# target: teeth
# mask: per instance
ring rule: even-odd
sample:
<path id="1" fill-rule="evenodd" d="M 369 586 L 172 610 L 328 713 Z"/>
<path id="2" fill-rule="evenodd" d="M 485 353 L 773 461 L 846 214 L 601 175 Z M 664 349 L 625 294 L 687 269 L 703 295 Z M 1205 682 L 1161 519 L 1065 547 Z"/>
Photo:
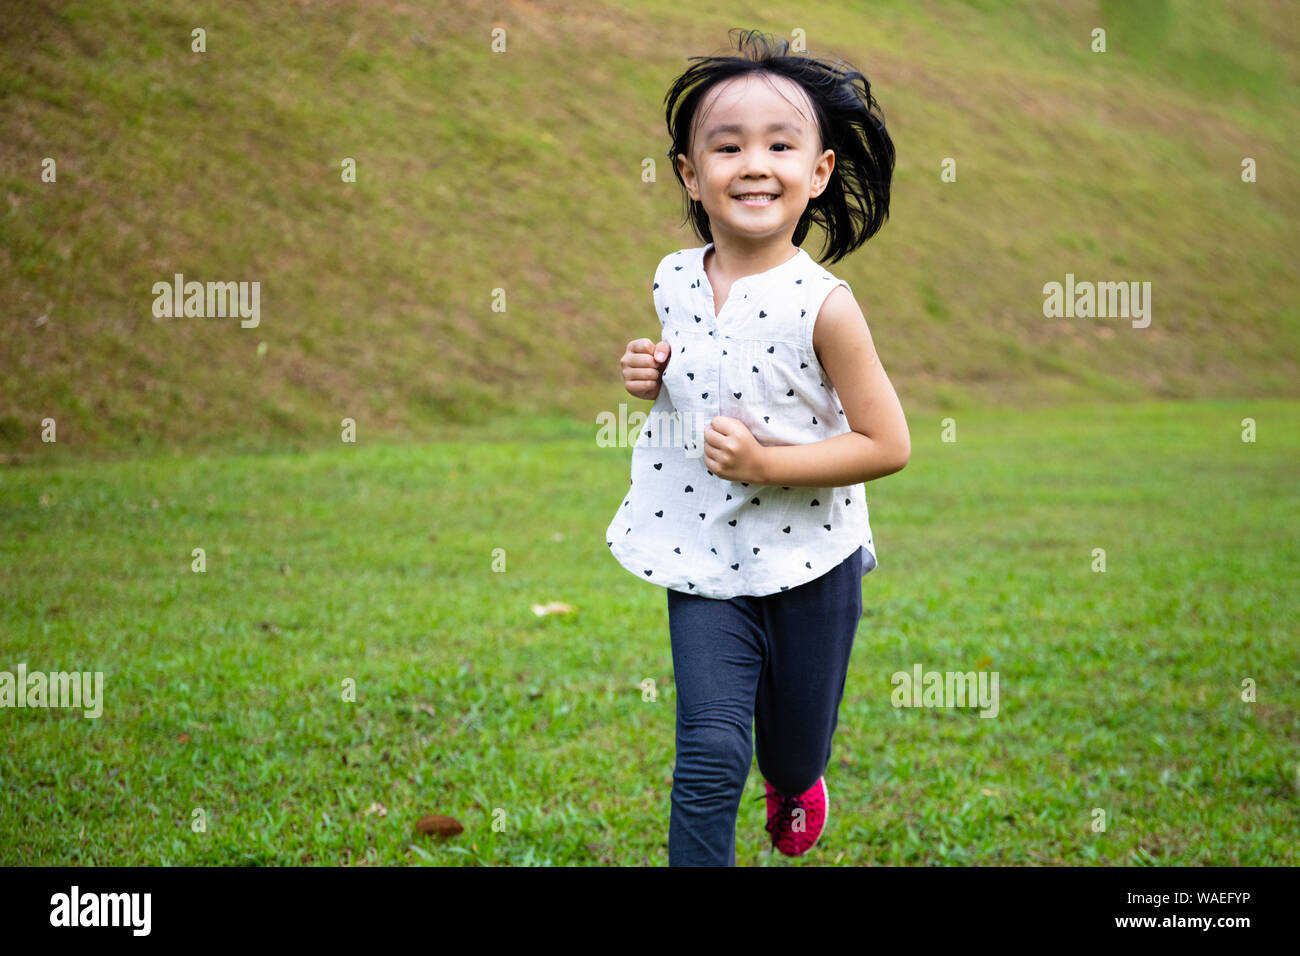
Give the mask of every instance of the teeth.
<path id="1" fill-rule="evenodd" d="M 741 200 L 751 200 L 772 199 L 776 198 L 774 194 L 745 194 L 735 197 Z"/>

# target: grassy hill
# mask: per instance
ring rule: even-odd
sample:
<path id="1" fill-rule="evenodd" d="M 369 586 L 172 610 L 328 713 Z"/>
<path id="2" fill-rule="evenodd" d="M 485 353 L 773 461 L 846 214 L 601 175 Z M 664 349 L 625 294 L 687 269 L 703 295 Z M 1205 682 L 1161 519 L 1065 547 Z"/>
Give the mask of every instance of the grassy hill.
<path id="1" fill-rule="evenodd" d="M 555 435 L 591 435 L 596 413 L 625 402 L 617 361 L 626 340 L 657 331 L 648 288 L 653 267 L 667 251 L 701 244 L 681 226 L 679 188 L 664 161 L 663 91 L 691 56 L 724 50 L 730 26 L 805 32 L 811 52 L 845 57 L 868 73 L 899 150 L 892 219 L 881 235 L 833 270 L 852 284 L 909 415 L 975 405 L 1296 396 L 1300 357 L 1295 251 L 1299 244 L 1300 19 L 1295 3 L 873 3 L 767 4 L 756 20 L 665 3 L 201 3 L 6 3 L 0 39 L 0 450 L 20 460 L 166 451 L 297 449 L 337 442 L 341 419 L 355 418 L 362 442 L 512 434 L 518 416 L 544 416 Z M 1042 286 L 1072 273 L 1080 279 L 1152 282 L 1152 326 L 1134 330 L 1125 319 L 1045 319 Z M 152 284 L 178 274 L 201 281 L 260 281 L 261 326 L 244 330 L 236 319 L 154 319 Z M 40 420 L 57 419 L 59 444 L 40 443 Z M 1090 52 L 1092 28 L 1107 29 L 1107 53 Z M 644 157 L 660 157 L 655 183 L 641 181 Z M 1256 159 L 1258 182 L 1241 182 L 1242 157 Z M 957 160 L 957 182 L 940 182 L 943 158 Z M 57 183 L 40 181 L 43 158 L 57 161 Z M 191 52 L 191 30 L 206 29 L 206 53 Z M 356 159 L 357 182 L 341 181 L 343 159 Z M 505 28 L 506 53 L 490 49 L 495 27 Z"/>

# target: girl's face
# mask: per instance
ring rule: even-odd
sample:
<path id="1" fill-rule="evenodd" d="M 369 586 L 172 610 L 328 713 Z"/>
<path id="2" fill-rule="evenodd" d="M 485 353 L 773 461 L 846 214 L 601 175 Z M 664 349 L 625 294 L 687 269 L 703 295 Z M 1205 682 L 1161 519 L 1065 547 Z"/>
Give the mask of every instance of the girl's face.
<path id="1" fill-rule="evenodd" d="M 751 74 L 720 83 L 708 92 L 696 115 L 691 134 L 691 157 L 678 153 L 678 167 L 690 196 L 704 205 L 716 243 L 719 236 L 745 244 L 783 236 L 788 240 L 811 199 L 823 192 L 834 165 L 834 153 L 831 149 L 819 150 L 820 136 L 806 95 L 797 83 L 780 76 Z"/>

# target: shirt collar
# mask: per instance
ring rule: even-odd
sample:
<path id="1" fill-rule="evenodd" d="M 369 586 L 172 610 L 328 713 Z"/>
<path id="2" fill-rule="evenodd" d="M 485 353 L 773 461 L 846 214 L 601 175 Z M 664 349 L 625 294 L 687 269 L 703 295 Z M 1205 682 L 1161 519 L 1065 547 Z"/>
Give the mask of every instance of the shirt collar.
<path id="1" fill-rule="evenodd" d="M 737 278 L 733 283 L 733 288 L 742 284 L 746 287 L 754 284 L 766 282 L 783 274 L 808 257 L 807 252 L 800 247 L 796 254 L 784 262 L 772 268 L 762 272 Z M 703 266 L 704 259 L 709 249 L 714 248 L 714 244 L 711 240 L 705 246 L 700 248 L 696 266 L 697 275 L 702 278 L 704 283 L 710 284 Z"/>

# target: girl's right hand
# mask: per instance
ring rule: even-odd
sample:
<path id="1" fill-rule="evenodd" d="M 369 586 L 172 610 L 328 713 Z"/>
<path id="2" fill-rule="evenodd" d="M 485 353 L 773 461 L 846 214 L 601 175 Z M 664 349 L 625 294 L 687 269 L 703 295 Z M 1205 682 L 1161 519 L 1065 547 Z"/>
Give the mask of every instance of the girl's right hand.
<path id="1" fill-rule="evenodd" d="M 662 383 L 662 372 L 670 358 L 671 348 L 667 342 L 661 341 L 657 344 L 647 338 L 630 341 L 622 358 L 621 363 L 626 390 L 635 397 L 651 400 L 657 399 Z"/>

